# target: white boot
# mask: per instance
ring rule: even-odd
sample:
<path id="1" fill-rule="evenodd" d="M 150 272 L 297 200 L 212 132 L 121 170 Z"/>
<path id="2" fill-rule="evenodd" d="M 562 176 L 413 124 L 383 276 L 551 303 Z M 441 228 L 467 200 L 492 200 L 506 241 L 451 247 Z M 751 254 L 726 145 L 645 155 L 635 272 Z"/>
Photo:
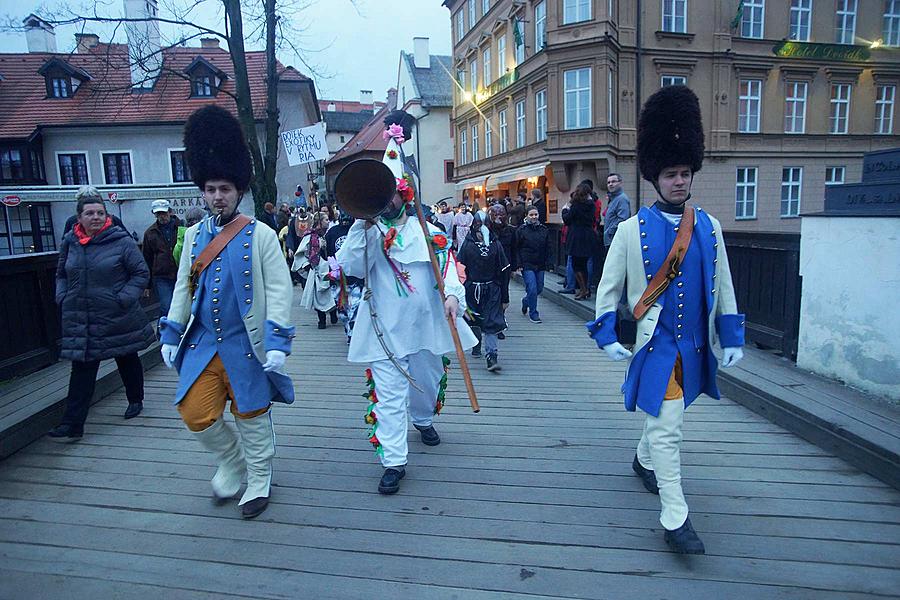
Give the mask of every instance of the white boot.
<path id="1" fill-rule="evenodd" d="M 224 500 L 235 496 L 240 490 L 242 477 L 245 471 L 245 461 L 236 435 L 223 419 L 219 419 L 206 429 L 198 432 L 194 432 L 201 445 L 215 455 L 218 463 L 218 468 L 211 482 L 215 499 Z"/>
<path id="2" fill-rule="evenodd" d="M 259 515 L 267 507 L 273 470 L 272 465 L 272 460 L 275 454 L 275 443 L 274 430 L 271 418 L 271 411 L 249 419 L 236 418 L 236 422 L 240 433 L 247 467 L 247 487 L 239 503 L 242 508 L 242 517 L 247 518 L 252 518 Z"/>

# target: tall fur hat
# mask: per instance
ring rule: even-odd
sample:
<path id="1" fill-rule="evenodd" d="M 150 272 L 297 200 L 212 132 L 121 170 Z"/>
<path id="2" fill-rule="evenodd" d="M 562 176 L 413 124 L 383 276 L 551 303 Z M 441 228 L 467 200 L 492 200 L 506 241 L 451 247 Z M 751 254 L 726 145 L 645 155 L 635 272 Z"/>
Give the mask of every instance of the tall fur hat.
<path id="1" fill-rule="evenodd" d="M 208 180 L 223 179 L 232 182 L 239 191 L 248 190 L 252 174 L 251 157 L 240 124 L 232 114 L 217 105 L 208 105 L 197 110 L 188 118 L 184 132 L 185 157 L 195 184 L 202 189 Z"/>
<path id="2" fill-rule="evenodd" d="M 704 136 L 701 113 L 698 98 L 688 87 L 679 85 L 664 87 L 649 97 L 644 105 L 640 114 L 637 135 L 637 154 L 640 171 L 643 177 L 655 185 L 660 172 L 665 168 L 677 165 L 690 165 L 694 174 L 701 169 L 704 151 Z"/>
<path id="3" fill-rule="evenodd" d="M 386 128 L 394 124 L 400 125 L 403 129 L 405 141 L 408 141 L 412 136 L 412 129 L 416 122 L 416 119 L 411 115 L 405 111 L 401 110 L 394 110 L 386 116 L 383 122 Z"/>

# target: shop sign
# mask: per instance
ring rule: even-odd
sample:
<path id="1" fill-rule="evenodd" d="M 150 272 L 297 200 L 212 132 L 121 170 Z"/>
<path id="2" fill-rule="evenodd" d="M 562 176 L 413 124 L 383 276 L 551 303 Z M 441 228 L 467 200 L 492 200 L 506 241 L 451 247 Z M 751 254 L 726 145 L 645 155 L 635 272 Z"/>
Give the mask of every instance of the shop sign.
<path id="1" fill-rule="evenodd" d="M 514 83 L 518 80 L 519 73 L 517 67 L 496 80 L 487 87 L 476 92 L 475 97 L 476 103 L 480 104 Z"/>
<path id="2" fill-rule="evenodd" d="M 2 200 L 2 204 L 8 207 L 15 207 L 21 203 L 21 199 L 19 196 L 11 195 L 6 195 Z"/>
<path id="3" fill-rule="evenodd" d="M 109 192 L 108 194 L 108 198 L 113 204 L 118 203 L 118 193 L 116 192 Z"/>
<path id="4" fill-rule="evenodd" d="M 854 62 L 865 61 L 870 58 L 870 52 L 866 47 L 855 45 L 810 43 L 791 41 L 781 41 L 773 47 L 773 53 L 777 56 L 783 58 L 802 58 L 835 61 Z"/>

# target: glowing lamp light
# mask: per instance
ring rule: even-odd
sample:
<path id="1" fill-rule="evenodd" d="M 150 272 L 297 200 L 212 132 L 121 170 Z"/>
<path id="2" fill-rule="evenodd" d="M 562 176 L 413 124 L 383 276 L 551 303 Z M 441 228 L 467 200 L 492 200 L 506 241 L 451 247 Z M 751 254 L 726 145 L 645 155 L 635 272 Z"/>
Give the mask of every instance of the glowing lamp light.
<path id="1" fill-rule="evenodd" d="M 878 39 L 870 43 L 870 48 L 873 49 L 879 48 L 883 43 L 883 40 L 879 39 Z"/>

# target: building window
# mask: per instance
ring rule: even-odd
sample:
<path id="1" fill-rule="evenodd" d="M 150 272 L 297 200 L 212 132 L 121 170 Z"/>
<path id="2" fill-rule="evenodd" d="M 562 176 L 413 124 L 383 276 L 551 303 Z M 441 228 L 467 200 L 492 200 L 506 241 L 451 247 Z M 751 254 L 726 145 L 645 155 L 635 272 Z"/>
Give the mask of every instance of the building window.
<path id="1" fill-rule="evenodd" d="M 104 168 L 105 183 L 114 185 L 121 184 L 131 184 L 133 183 L 130 153 L 103 153 L 102 156 Z"/>
<path id="2" fill-rule="evenodd" d="M 460 131 L 460 159 L 459 161 L 461 165 L 466 164 L 467 158 L 467 134 L 464 127 Z"/>
<path id="3" fill-rule="evenodd" d="M 663 16 L 662 15 L 663 31 L 679 33 L 686 33 L 686 10 L 687 0 L 662 0 Z"/>
<path id="4" fill-rule="evenodd" d="M 856 12 L 857 8 L 857 0 L 837 0 L 835 28 L 835 42 L 839 44 L 853 44 L 855 39 Z"/>
<path id="5" fill-rule="evenodd" d="M 188 182 L 192 180 L 192 176 L 187 162 L 185 159 L 185 152 L 182 150 L 174 150 L 170 152 L 170 160 L 172 177 L 172 181 L 176 183 L 181 182 Z M 341 140 L 343 143 L 343 136 L 341 136 Z"/>
<path id="6" fill-rule="evenodd" d="M 586 21 L 591 19 L 591 0 L 564 0 L 563 13 L 563 25 L 579 22 Z"/>
<path id="7" fill-rule="evenodd" d="M 485 119 L 485 158 L 491 158 L 493 154 L 492 142 L 493 134 L 491 123 L 488 119 Z"/>
<path id="8" fill-rule="evenodd" d="M 464 10 L 459 10 L 456 14 L 456 41 L 458 42 L 462 39 L 465 34 L 464 15 Z"/>
<path id="9" fill-rule="evenodd" d="M 72 96 L 72 90 L 71 81 L 69 78 L 55 77 L 50 79 L 50 89 L 51 91 L 50 96 L 54 98 L 68 98 Z"/>
<path id="10" fill-rule="evenodd" d="M 482 66 L 483 70 L 483 86 L 487 88 L 492 80 L 491 71 L 491 50 L 489 46 L 488 48 L 483 51 L 483 62 Z"/>
<path id="11" fill-rule="evenodd" d="M 845 183 L 845 166 L 833 166 L 831 167 L 826 167 L 826 173 L 825 184 L 826 186 L 833 185 L 840 185 Z"/>
<path id="12" fill-rule="evenodd" d="M 474 94 L 477 89 L 478 82 L 477 63 L 477 59 L 470 60 L 469 70 L 471 82 L 471 89 L 470 91 Z"/>
<path id="13" fill-rule="evenodd" d="M 461 68 L 457 70 L 457 77 L 459 96 L 459 103 L 463 102 L 465 99 L 465 92 L 469 90 L 467 90 L 466 77 L 466 70 Z"/>
<path id="14" fill-rule="evenodd" d="M 86 155 L 82 153 L 72 154 L 59 154 L 58 159 L 61 185 L 88 185 L 89 181 Z"/>
<path id="15" fill-rule="evenodd" d="M 525 145 L 526 133 L 525 110 L 525 100 L 521 100 L 515 103 L 516 119 L 516 148 L 520 148 Z"/>
<path id="16" fill-rule="evenodd" d="M 507 115 L 507 110 L 504 108 L 498 112 L 500 142 L 499 152 L 502 154 L 508 151 L 508 138 Z"/>
<path id="17" fill-rule="evenodd" d="M 813 0 L 791 0 L 789 40 L 808 42 L 810 38 L 811 4 Z"/>
<path id="18" fill-rule="evenodd" d="M 738 131 L 741 133 L 759 133 L 760 127 L 761 87 L 762 80 L 741 80 L 739 90 L 739 116 Z"/>
<path id="19" fill-rule="evenodd" d="M 736 186 L 735 215 L 736 219 L 756 219 L 757 182 L 757 167 L 737 167 Z"/>
<path id="20" fill-rule="evenodd" d="M 876 134 L 892 134 L 893 115 L 896 86 L 881 85 L 877 87 L 877 91 L 875 117 L 875 126 L 874 130 Z"/>
<path id="21" fill-rule="evenodd" d="M 799 216 L 801 192 L 802 188 L 802 167 L 787 167 L 782 169 L 781 198 L 781 207 L 780 216 L 784 218 Z"/>
<path id="22" fill-rule="evenodd" d="M 661 78 L 661 87 L 664 87 L 676 85 L 686 85 L 687 81 L 686 77 L 682 76 L 667 75 L 663 75 Z"/>
<path id="23" fill-rule="evenodd" d="M 848 133 L 848 128 L 851 86 L 850 84 L 833 84 L 831 87 L 831 134 L 844 134 Z"/>
<path id="24" fill-rule="evenodd" d="M 40 181 L 44 181 L 45 177 L 43 157 L 41 153 L 35 150 L 30 150 L 32 174 L 33 179 Z"/>
<path id="25" fill-rule="evenodd" d="M 490 8 L 490 0 L 482 0 L 482 16 L 486 15 L 489 12 Z"/>
<path id="26" fill-rule="evenodd" d="M 211 75 L 207 74 L 200 74 L 193 77 L 193 97 L 213 97 L 213 79 Z"/>
<path id="27" fill-rule="evenodd" d="M 476 13 L 476 4 L 475 0 L 468 0 L 468 11 L 469 25 L 470 29 L 473 28 L 477 20 Z"/>
<path id="28" fill-rule="evenodd" d="M 613 126 L 614 120 L 614 111 L 616 94 L 614 88 L 614 77 L 613 70 L 610 66 L 607 73 L 607 123 L 609 126 Z"/>
<path id="29" fill-rule="evenodd" d="M 0 179 L 7 181 L 15 181 L 25 179 L 22 157 L 19 149 L 0 148 Z"/>
<path id="30" fill-rule="evenodd" d="M 587 128 L 591 126 L 591 76 L 589 67 L 566 71 L 564 71 L 564 108 L 565 118 L 564 129 L 574 129 Z"/>
<path id="31" fill-rule="evenodd" d="M 514 47 L 515 53 L 515 57 L 514 57 L 516 65 L 521 64 L 525 59 L 524 25 L 522 19 L 516 18 L 513 23 Z"/>
<path id="32" fill-rule="evenodd" d="M 454 174 L 455 168 L 454 161 L 450 160 L 444 160 L 444 177 L 445 175 L 444 183 L 452 183 L 454 178 Z"/>
<path id="33" fill-rule="evenodd" d="M 345 135 L 341 135 L 340 138 L 340 143 L 345 143 Z"/>
<path id="34" fill-rule="evenodd" d="M 762 39 L 764 35 L 764 16 L 765 0 L 744 0 L 740 28 L 740 35 L 745 38 Z"/>
<path id="35" fill-rule="evenodd" d="M 900 0 L 885 0 L 885 10 L 883 18 L 883 43 L 888 46 L 900 47 Z"/>
<path id="36" fill-rule="evenodd" d="M 804 82 L 787 82 L 786 87 L 785 120 L 785 133 L 790 133 L 801 134 L 805 132 L 805 114 L 807 90 L 808 83 Z"/>
<path id="37" fill-rule="evenodd" d="M 546 44 L 546 4 L 545 0 L 543 0 L 534 5 L 535 40 L 535 52 L 542 51 Z"/>
<path id="38" fill-rule="evenodd" d="M 479 144 L 478 125 L 476 124 L 471 127 L 472 147 L 472 161 L 474 162 L 479 160 Z"/>
<path id="39" fill-rule="evenodd" d="M 536 137 L 536 141 L 539 142 L 546 140 L 547 136 L 547 115 L 546 90 L 540 90 L 535 95 Z"/>
<path id="40" fill-rule="evenodd" d="M 506 72 L 506 34 L 505 33 L 499 37 L 497 41 L 497 68 L 498 66 L 497 77 L 499 78 L 504 76 Z"/>

